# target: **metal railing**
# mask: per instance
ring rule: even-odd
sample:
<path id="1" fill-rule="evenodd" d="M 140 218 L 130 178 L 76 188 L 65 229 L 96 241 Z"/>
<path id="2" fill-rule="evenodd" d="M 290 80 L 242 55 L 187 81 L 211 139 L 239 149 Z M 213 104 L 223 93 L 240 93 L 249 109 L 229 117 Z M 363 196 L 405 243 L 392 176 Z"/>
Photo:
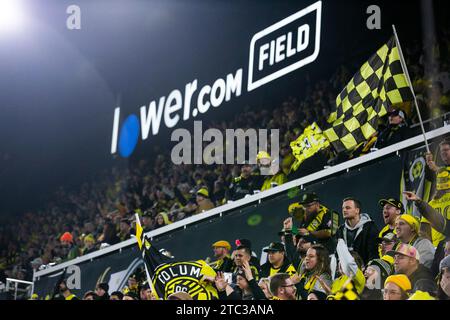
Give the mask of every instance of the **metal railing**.
<path id="1" fill-rule="evenodd" d="M 31 298 L 31 296 L 34 290 L 34 283 L 32 282 L 21 280 L 9 278 L 7 278 L 5 288 L 4 287 L 5 292 L 11 293 L 15 301 L 18 297 L 21 298 L 27 299 Z"/>
<path id="2" fill-rule="evenodd" d="M 448 122 L 450 119 L 450 112 L 446 112 L 448 113 L 445 113 L 433 118 L 429 118 L 429 119 L 423 121 L 423 124 L 427 124 L 437 120 L 441 120 L 444 122 L 444 126 L 445 125 L 449 124 L 445 122 Z M 415 123 L 408 127 L 412 129 L 420 126 L 420 123 Z"/>

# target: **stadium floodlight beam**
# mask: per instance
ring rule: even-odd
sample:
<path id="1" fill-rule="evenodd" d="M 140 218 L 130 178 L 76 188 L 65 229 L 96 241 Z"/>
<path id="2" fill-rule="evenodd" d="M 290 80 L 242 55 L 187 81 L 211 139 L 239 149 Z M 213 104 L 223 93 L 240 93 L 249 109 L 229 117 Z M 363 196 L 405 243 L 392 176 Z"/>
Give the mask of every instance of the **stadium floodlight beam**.
<path id="1" fill-rule="evenodd" d="M 24 18 L 23 9 L 21 5 L 21 1 L 17 0 L 0 0 L 0 35 L 6 33 L 10 33 L 18 30 L 23 26 Z"/>

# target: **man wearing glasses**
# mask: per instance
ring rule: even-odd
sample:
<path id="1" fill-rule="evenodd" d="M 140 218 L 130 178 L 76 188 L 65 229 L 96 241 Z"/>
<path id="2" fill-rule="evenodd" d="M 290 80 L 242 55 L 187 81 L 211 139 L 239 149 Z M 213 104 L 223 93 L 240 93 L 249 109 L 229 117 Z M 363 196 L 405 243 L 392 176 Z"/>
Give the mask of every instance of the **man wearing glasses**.
<path id="1" fill-rule="evenodd" d="M 432 275 L 428 268 L 419 263 L 420 255 L 417 249 L 409 244 L 402 243 L 398 245 L 395 251 L 390 251 L 389 254 L 394 254 L 394 268 L 396 274 L 402 274 L 406 275 L 409 279 L 413 288 L 419 280 L 425 279 L 433 281 Z"/>
<path id="2" fill-rule="evenodd" d="M 295 285 L 289 275 L 285 273 L 279 273 L 270 277 L 270 285 L 269 283 L 270 290 L 274 297 L 274 300 L 296 300 L 296 289 Z"/>
<path id="3" fill-rule="evenodd" d="M 381 258 L 386 255 L 388 251 L 392 251 L 396 248 L 394 247 L 399 243 L 395 234 L 391 232 L 392 233 L 387 233 L 381 238 L 380 239 L 379 249 L 380 257 Z"/>

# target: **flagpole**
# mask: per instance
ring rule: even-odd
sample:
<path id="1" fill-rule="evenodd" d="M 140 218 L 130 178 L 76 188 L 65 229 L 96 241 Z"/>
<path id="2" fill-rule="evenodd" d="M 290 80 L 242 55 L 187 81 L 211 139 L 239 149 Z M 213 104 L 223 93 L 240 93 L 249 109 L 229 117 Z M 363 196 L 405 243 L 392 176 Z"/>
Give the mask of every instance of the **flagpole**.
<path id="1" fill-rule="evenodd" d="M 152 294 L 156 294 L 156 292 L 154 289 L 152 281 L 144 258 L 145 252 L 145 233 L 142 233 L 142 240 L 141 238 L 143 248 L 140 248 L 141 251 L 142 249 L 142 257 L 144 261 L 144 265 L 147 279 L 147 281 L 149 285 L 152 292 Z M 136 223 L 136 231 L 137 229 L 137 225 L 138 223 L 140 227 L 141 226 L 139 217 L 138 213 L 135 213 Z"/>
<path id="2" fill-rule="evenodd" d="M 156 297 L 155 293 L 156 294 L 157 294 L 153 286 L 153 284 L 146 264 L 144 260 L 144 265 L 146 273 L 147 278 L 147 282 L 149 283 L 150 288 L 152 292 L 155 296 Z M 145 251 L 143 251 L 143 256 L 145 253 Z"/>
<path id="3" fill-rule="evenodd" d="M 414 98 L 414 102 L 419 119 L 422 132 L 427 152 L 429 153 L 430 151 L 426 136 L 420 111 L 419 110 L 417 101 L 415 93 L 409 75 L 408 71 L 402 52 L 401 47 L 396 31 L 395 25 L 392 25 L 393 30 L 400 57 L 400 61 L 404 72 L 405 72 L 406 78 L 411 91 Z"/>

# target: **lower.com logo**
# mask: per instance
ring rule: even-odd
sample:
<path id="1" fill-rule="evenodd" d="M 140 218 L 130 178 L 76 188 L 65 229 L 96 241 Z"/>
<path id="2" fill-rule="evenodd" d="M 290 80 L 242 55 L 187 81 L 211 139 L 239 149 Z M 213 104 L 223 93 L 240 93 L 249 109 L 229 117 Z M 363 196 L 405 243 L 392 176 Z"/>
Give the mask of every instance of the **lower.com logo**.
<path id="1" fill-rule="evenodd" d="M 137 144 L 140 134 L 143 141 L 149 138 L 150 132 L 154 135 L 158 134 L 162 122 L 168 128 L 172 128 L 178 124 L 181 118 L 185 121 L 200 114 L 206 113 L 211 108 L 216 108 L 226 102 L 231 100 L 232 96 L 241 96 L 242 80 L 243 69 L 238 69 L 234 74 L 230 73 L 224 78 L 219 78 L 211 85 L 205 85 L 198 90 L 198 81 L 197 79 L 185 85 L 184 90 L 176 89 L 170 92 L 168 96 L 161 96 L 158 101 L 154 100 L 150 102 L 148 106 L 142 106 L 139 111 L 139 117 L 134 114 L 129 115 L 123 123 L 119 133 L 120 107 L 115 108 L 114 115 L 111 149 L 112 154 L 117 153 L 117 146 L 122 157 L 129 157 L 133 152 Z"/>
<path id="2" fill-rule="evenodd" d="M 175 89 L 168 94 L 150 102 L 148 106 L 140 106 L 139 115 L 133 114 L 126 117 L 119 132 L 120 108 L 115 108 L 111 146 L 111 153 L 115 154 L 117 150 L 122 157 L 127 158 L 133 153 L 141 136 L 142 141 L 146 140 L 150 134 L 157 135 L 162 123 L 169 129 L 175 127 L 181 120 L 186 121 L 230 101 L 232 97 L 240 97 L 243 86 L 243 67 L 218 79 L 211 84 L 206 84 L 199 88 L 197 78 L 180 89 Z M 246 91 L 251 91 L 317 60 L 320 48 L 322 2 L 318 1 L 309 6 L 279 21 L 256 33 L 250 41 Z"/>

